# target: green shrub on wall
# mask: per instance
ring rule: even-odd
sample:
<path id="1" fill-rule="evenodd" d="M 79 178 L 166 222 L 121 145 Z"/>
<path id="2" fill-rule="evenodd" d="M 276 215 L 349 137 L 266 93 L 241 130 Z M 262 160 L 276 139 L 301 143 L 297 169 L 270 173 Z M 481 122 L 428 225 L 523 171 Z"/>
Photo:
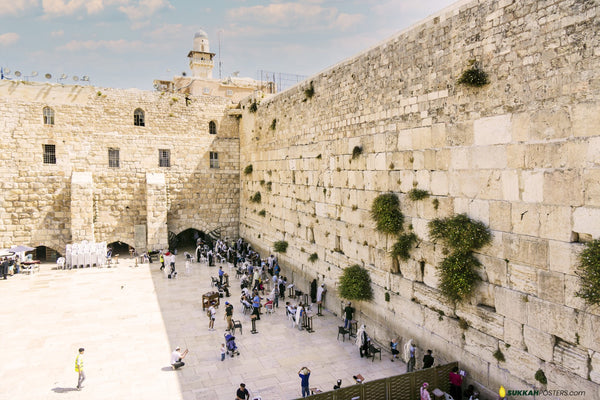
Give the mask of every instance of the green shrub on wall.
<path id="1" fill-rule="evenodd" d="M 249 200 L 253 203 L 261 203 L 261 199 L 262 197 L 260 192 L 256 192 L 255 194 L 251 196 Z"/>
<path id="2" fill-rule="evenodd" d="M 488 228 L 481 222 L 472 220 L 465 214 L 461 214 L 446 218 L 432 220 L 429 224 L 430 234 L 432 239 L 441 241 L 448 247 L 454 251 L 463 252 L 473 251 L 479 249 L 487 244 L 491 241 L 491 234 Z"/>
<path id="3" fill-rule="evenodd" d="M 252 164 L 247 165 L 244 169 L 244 171 L 243 171 L 245 175 L 251 174 L 253 172 L 253 168 Z"/>
<path id="4" fill-rule="evenodd" d="M 457 83 L 472 87 L 480 87 L 484 86 L 489 83 L 488 76 L 486 72 L 482 69 L 479 63 L 471 59 L 469 68 L 464 71 L 458 79 Z"/>
<path id="5" fill-rule="evenodd" d="M 391 234 L 395 235 L 401 232 L 403 227 L 404 217 L 399 207 L 400 203 L 396 194 L 392 193 L 388 193 L 377 196 L 372 204 L 371 215 L 376 224 L 376 230 L 382 233 Z"/>
<path id="6" fill-rule="evenodd" d="M 414 188 L 409 191 L 408 194 L 409 199 L 413 201 L 418 201 L 426 198 L 430 195 L 428 191 Z"/>
<path id="7" fill-rule="evenodd" d="M 437 267 L 440 280 L 440 290 L 444 296 L 453 301 L 462 301 L 471 295 L 475 282 L 479 279 L 474 269 L 481 265 L 472 252 L 488 244 L 491 240 L 491 234 L 489 230 L 483 223 L 471 220 L 466 214 L 460 214 L 451 217 L 431 220 L 429 224 L 430 235 L 432 239 L 441 241 L 450 253 Z"/>
<path id="8" fill-rule="evenodd" d="M 317 253 L 313 253 L 308 257 L 308 261 L 310 261 L 312 263 L 316 262 L 318 259 L 318 255 Z"/>
<path id="9" fill-rule="evenodd" d="M 339 284 L 339 294 L 342 298 L 350 300 L 372 300 L 373 295 L 370 276 L 367 270 L 359 265 L 356 264 L 344 269 L 343 273 L 340 277 Z"/>
<path id="10" fill-rule="evenodd" d="M 288 242 L 284 241 L 276 241 L 273 246 L 275 252 L 281 253 L 285 253 L 287 249 L 288 245 Z"/>
<path id="11" fill-rule="evenodd" d="M 595 305 L 600 304 L 600 238 L 587 243 L 578 258 L 578 267 L 576 272 L 580 279 L 580 289 L 575 295 L 585 300 L 586 303 L 590 305 Z"/>
<path id="12" fill-rule="evenodd" d="M 416 234 L 412 232 L 400 234 L 397 241 L 393 246 L 391 251 L 392 257 L 396 257 L 402 260 L 408 260 L 410 257 L 410 251 L 412 247 L 416 244 L 418 239 Z"/>

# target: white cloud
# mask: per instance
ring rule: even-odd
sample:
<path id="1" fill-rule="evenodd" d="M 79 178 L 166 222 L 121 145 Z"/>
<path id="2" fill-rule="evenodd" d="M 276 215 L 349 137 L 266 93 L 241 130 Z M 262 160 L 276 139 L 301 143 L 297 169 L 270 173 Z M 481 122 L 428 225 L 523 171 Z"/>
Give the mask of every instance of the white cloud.
<path id="1" fill-rule="evenodd" d="M 7 0 L 9 1 L 4 1 L 0 8 L 0 16 L 5 15 L 16 15 L 29 9 L 38 7 L 38 0 Z"/>
<path id="2" fill-rule="evenodd" d="M 20 36 L 16 33 L 12 32 L 7 32 L 9 33 L 1 34 L 0 37 L 0 46 L 9 46 L 15 43 L 19 40 Z"/>
<path id="3" fill-rule="evenodd" d="M 122 39 L 118 40 L 98 40 L 96 41 L 92 40 L 84 41 L 73 40 L 64 45 L 57 48 L 57 50 L 74 52 L 78 51 L 103 50 L 107 50 L 120 53 L 144 49 L 144 43 L 140 41 L 129 41 Z"/>
<path id="4" fill-rule="evenodd" d="M 64 31 L 62 30 L 57 30 L 59 31 L 55 31 L 51 32 L 51 36 L 54 37 L 62 37 L 64 35 Z"/>
<path id="5" fill-rule="evenodd" d="M 139 1 L 129 4 L 122 6 L 118 8 L 119 10 L 127 15 L 130 20 L 137 20 L 147 18 L 151 16 L 161 9 L 167 8 L 172 9 L 173 7 L 168 0 L 139 0 Z"/>
<path id="6" fill-rule="evenodd" d="M 102 11 L 108 6 L 117 5 L 125 5 L 129 4 L 131 0 L 42 0 L 42 4 L 43 10 L 46 16 L 50 16 L 52 17 L 72 15 L 79 12 L 84 11 L 89 15 L 100 13 Z"/>
<path id="7" fill-rule="evenodd" d="M 350 14 L 340 13 L 337 8 L 331 7 L 323 7 L 312 2 L 306 3 L 275 3 L 264 6 L 241 7 L 229 10 L 227 14 L 231 21 L 236 25 L 247 25 L 260 26 L 267 29 L 276 27 L 278 28 L 295 29 L 300 32 L 305 32 L 317 29 L 322 30 L 346 30 L 364 18 L 362 14 Z M 260 32 L 261 28 L 256 31 Z"/>

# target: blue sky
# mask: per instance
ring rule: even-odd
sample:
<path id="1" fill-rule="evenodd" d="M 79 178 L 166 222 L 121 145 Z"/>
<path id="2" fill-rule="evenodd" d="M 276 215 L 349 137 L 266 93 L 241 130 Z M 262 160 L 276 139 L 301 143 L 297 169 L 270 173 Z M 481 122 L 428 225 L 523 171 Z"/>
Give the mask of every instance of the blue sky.
<path id="1" fill-rule="evenodd" d="M 37 70 L 39 76 L 30 80 L 43 81 L 44 73 L 52 73 L 52 83 L 63 73 L 69 76 L 64 82 L 72 83 L 72 76 L 89 76 L 92 85 L 106 87 L 152 89 L 152 79 L 170 79 L 184 71 L 189 72 L 187 53 L 192 47 L 194 33 L 201 28 L 209 35 L 211 51 L 218 53 L 220 34 L 222 73 L 223 78 L 238 70 L 240 75 L 256 78 L 258 69 L 289 74 L 312 75 L 389 37 L 395 33 L 452 4 L 456 0 L 289 0 L 271 1 L 249 0 L 4 0 L 0 6 L 0 67 L 21 71 L 24 77 Z M 212 77 L 220 77 L 216 66 Z"/>

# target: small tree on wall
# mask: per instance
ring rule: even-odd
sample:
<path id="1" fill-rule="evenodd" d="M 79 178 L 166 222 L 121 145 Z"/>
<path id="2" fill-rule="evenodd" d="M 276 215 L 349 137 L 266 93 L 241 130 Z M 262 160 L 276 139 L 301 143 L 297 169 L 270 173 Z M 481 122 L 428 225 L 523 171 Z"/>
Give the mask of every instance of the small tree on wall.
<path id="1" fill-rule="evenodd" d="M 580 289 L 575 295 L 585 300 L 588 305 L 596 305 L 600 304 L 600 238 L 587 243 L 578 258 L 579 263 L 578 265 L 577 274 L 580 279 Z"/>
<path id="2" fill-rule="evenodd" d="M 367 270 L 359 265 L 356 264 L 344 269 L 339 281 L 339 293 L 342 298 L 350 300 L 372 300 L 373 295 L 370 276 Z"/>

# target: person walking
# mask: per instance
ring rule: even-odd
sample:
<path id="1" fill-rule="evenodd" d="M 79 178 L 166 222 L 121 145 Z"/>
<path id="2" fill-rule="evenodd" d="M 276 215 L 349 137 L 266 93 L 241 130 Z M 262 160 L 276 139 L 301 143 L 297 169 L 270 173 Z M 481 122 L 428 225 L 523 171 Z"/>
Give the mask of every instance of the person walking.
<path id="1" fill-rule="evenodd" d="M 394 362 L 397 357 L 398 357 L 399 351 L 397 348 L 398 344 L 398 340 L 399 339 L 395 338 L 390 342 L 391 354 L 392 352 L 392 357 L 391 361 Z"/>
<path id="2" fill-rule="evenodd" d="M 222 266 L 220 266 L 218 272 L 219 282 L 221 286 L 223 283 L 224 270 L 223 270 Z"/>
<path id="3" fill-rule="evenodd" d="M 415 353 L 416 349 L 413 343 L 413 339 L 410 339 L 408 343 L 405 346 L 405 356 L 408 360 L 407 361 L 407 373 L 410 372 L 414 371 L 416 362 Z"/>
<path id="4" fill-rule="evenodd" d="M 310 370 L 306 367 L 302 367 L 299 371 L 298 373 L 301 380 L 301 384 L 302 396 L 303 398 L 308 396 L 310 395 L 309 384 Z"/>
<path id="5" fill-rule="evenodd" d="M 227 351 L 224 343 L 223 343 L 220 350 L 221 354 L 221 361 L 224 361 L 225 359 L 225 358 Z"/>
<path id="6" fill-rule="evenodd" d="M 236 395 L 236 399 L 234 400 L 249 400 L 250 396 L 250 395 L 247 389 L 246 388 L 244 383 L 240 383 L 240 387 L 237 390 Z"/>
<path id="7" fill-rule="evenodd" d="M 83 381 L 85 380 L 86 376 L 85 376 L 83 360 L 83 356 L 85 349 L 83 348 L 79 348 L 78 351 L 79 353 L 76 358 L 75 363 L 75 370 L 78 374 L 78 382 L 76 388 L 77 390 L 81 390 Z"/>

